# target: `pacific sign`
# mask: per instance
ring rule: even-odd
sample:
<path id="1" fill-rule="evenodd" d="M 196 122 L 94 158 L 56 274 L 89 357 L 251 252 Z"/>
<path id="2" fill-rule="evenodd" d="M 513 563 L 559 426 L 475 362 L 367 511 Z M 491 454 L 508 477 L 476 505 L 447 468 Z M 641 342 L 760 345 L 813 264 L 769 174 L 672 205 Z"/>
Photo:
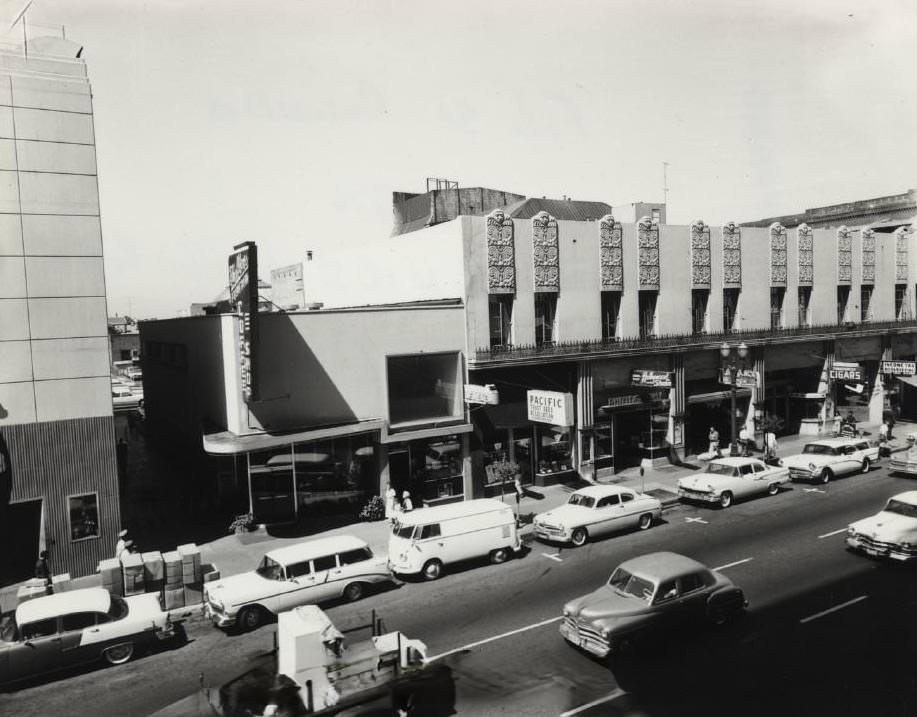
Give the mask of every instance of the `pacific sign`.
<path id="1" fill-rule="evenodd" d="M 528 420 L 543 423 L 560 426 L 573 426 L 573 409 L 574 403 L 572 394 L 538 390 L 527 390 Z"/>

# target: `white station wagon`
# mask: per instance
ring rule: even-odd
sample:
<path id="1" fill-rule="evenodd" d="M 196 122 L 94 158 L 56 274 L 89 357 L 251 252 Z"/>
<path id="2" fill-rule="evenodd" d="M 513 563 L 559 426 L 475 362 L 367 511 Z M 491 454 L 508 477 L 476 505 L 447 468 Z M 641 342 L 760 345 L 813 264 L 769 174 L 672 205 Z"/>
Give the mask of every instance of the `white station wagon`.
<path id="1" fill-rule="evenodd" d="M 784 466 L 788 468 L 791 480 L 803 480 L 827 483 L 835 476 L 858 472 L 867 473 L 873 464 L 879 462 L 879 447 L 862 438 L 830 438 L 806 443 L 802 453 L 787 457 L 782 460 Z"/>
<path id="2" fill-rule="evenodd" d="M 536 515 L 533 522 L 535 537 L 549 541 L 568 542 L 578 547 L 583 545 L 591 538 L 616 531 L 634 527 L 645 530 L 661 517 L 662 504 L 656 498 L 622 487 L 610 485 L 594 485 L 575 491 L 566 504 L 558 508 Z"/>
<path id="3" fill-rule="evenodd" d="M 788 468 L 781 466 L 777 467 L 768 465 L 759 459 L 743 457 L 730 457 L 710 461 L 703 473 L 678 479 L 678 495 L 683 499 L 714 503 L 723 508 L 729 507 L 734 500 L 760 494 L 776 495 L 779 490 L 779 486 L 789 481 Z"/>
<path id="4" fill-rule="evenodd" d="M 376 558 L 367 544 L 356 537 L 343 535 L 330 537 L 279 548 L 266 554 L 256 570 L 229 577 L 205 585 L 205 611 L 216 626 L 227 627 L 236 624 L 247 630 L 254 629 L 270 614 L 276 614 L 304 604 L 311 604 L 342 597 L 351 602 L 363 597 L 367 585 L 393 580 L 385 557 Z"/>

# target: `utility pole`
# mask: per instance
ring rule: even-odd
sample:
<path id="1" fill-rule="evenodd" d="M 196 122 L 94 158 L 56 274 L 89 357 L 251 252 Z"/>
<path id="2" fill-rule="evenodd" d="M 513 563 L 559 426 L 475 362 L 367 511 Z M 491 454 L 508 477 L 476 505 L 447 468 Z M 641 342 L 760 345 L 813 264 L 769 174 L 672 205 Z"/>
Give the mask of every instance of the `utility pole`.
<path id="1" fill-rule="evenodd" d="M 9 30 L 11 30 L 21 19 L 23 34 L 23 45 L 24 57 L 28 58 L 27 49 L 27 38 L 26 17 L 26 13 L 33 2 L 33 0 L 29 0 L 19 13 L 17 15 L 10 25 Z"/>

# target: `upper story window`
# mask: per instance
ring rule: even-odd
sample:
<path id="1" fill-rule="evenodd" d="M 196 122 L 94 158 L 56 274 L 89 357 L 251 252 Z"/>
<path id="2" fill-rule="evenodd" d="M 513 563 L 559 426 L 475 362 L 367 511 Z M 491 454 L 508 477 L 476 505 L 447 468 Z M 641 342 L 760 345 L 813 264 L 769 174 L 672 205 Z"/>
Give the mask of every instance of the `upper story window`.
<path id="1" fill-rule="evenodd" d="M 785 288 L 781 287 L 773 287 L 770 291 L 770 317 L 771 315 L 770 325 L 772 329 L 778 329 L 783 327 L 784 321 L 784 308 Z"/>
<path id="2" fill-rule="evenodd" d="M 692 290 L 692 333 L 696 335 L 700 334 L 704 334 L 708 332 L 708 315 L 709 291 L 705 289 L 700 290 Z"/>
<path id="3" fill-rule="evenodd" d="M 387 378 L 389 419 L 391 424 L 428 421 L 462 416 L 464 407 L 462 397 L 463 388 L 461 355 L 456 352 L 413 355 L 387 356 Z"/>
<path id="4" fill-rule="evenodd" d="M 845 323 L 847 314 L 850 292 L 850 286 L 837 286 L 837 323 L 841 324 Z"/>
<path id="5" fill-rule="evenodd" d="M 512 345 L 512 323 L 514 296 L 510 294 L 489 295 L 489 309 L 490 343 L 491 347 Z"/>
<path id="6" fill-rule="evenodd" d="M 620 306 L 621 296 L 621 292 L 615 291 L 602 291 L 601 298 L 602 336 L 604 341 L 616 340 L 619 336 Z"/>
<path id="7" fill-rule="evenodd" d="M 537 292 L 535 296 L 535 333 L 536 345 L 540 346 L 551 344 L 556 340 L 555 332 L 557 293 Z"/>
<path id="8" fill-rule="evenodd" d="M 733 332 L 738 330 L 739 326 L 738 305 L 739 303 L 740 289 L 731 288 L 723 290 L 723 330 L 726 332 Z"/>
<path id="9" fill-rule="evenodd" d="M 654 291 L 639 291 L 639 320 L 640 338 L 650 338 L 656 336 L 657 332 L 656 319 L 656 315 L 658 292 Z"/>
<path id="10" fill-rule="evenodd" d="M 798 287 L 798 325 L 803 327 L 810 326 L 810 321 L 811 287 Z"/>
<path id="11" fill-rule="evenodd" d="M 910 313 L 907 301 L 907 286 L 904 284 L 895 284 L 895 316 L 898 320 L 909 318 Z"/>
<path id="12" fill-rule="evenodd" d="M 861 292 L 860 303 L 861 313 L 860 320 L 865 322 L 872 320 L 872 307 L 871 307 L 873 287 L 870 285 L 861 285 Z"/>

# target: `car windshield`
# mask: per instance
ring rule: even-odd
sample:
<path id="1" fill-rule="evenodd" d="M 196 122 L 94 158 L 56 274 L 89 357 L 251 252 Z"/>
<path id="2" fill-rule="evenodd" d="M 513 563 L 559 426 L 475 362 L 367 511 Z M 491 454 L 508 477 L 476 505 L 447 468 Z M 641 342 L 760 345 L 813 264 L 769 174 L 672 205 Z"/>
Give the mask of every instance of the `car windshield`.
<path id="1" fill-rule="evenodd" d="M 718 475 L 731 476 L 736 475 L 736 467 L 728 464 L 712 462 L 707 465 L 705 473 Z"/>
<path id="2" fill-rule="evenodd" d="M 636 597 L 645 601 L 649 602 L 654 591 L 654 583 L 634 575 L 628 571 L 618 567 L 613 573 L 608 583 L 618 594 Z"/>
<path id="3" fill-rule="evenodd" d="M 16 628 L 12 613 L 0 617 L 0 641 L 7 642 L 16 642 Z"/>
<path id="4" fill-rule="evenodd" d="M 915 505 L 894 499 L 890 499 L 884 510 L 888 512 L 906 516 L 906 517 L 917 518 L 917 505 Z"/>
<path id="5" fill-rule="evenodd" d="M 826 455 L 830 455 L 834 452 L 831 447 L 819 444 L 808 444 L 804 447 L 803 454 Z"/>
<path id="6" fill-rule="evenodd" d="M 279 580 L 283 579 L 282 565 L 265 555 L 256 571 L 258 575 L 269 580 Z"/>
<path id="7" fill-rule="evenodd" d="M 592 497 L 574 493 L 567 502 L 572 505 L 579 505 L 588 508 L 592 508 L 595 503 L 595 499 Z"/>
<path id="8" fill-rule="evenodd" d="M 393 523 L 392 528 L 392 532 L 395 536 L 407 539 L 411 539 L 414 531 L 415 526 L 411 525 L 403 525 L 396 519 Z"/>
<path id="9" fill-rule="evenodd" d="M 125 617 L 128 613 L 128 606 L 125 600 L 118 596 L 112 594 L 110 607 L 108 611 L 108 615 L 111 620 L 119 620 Z"/>

